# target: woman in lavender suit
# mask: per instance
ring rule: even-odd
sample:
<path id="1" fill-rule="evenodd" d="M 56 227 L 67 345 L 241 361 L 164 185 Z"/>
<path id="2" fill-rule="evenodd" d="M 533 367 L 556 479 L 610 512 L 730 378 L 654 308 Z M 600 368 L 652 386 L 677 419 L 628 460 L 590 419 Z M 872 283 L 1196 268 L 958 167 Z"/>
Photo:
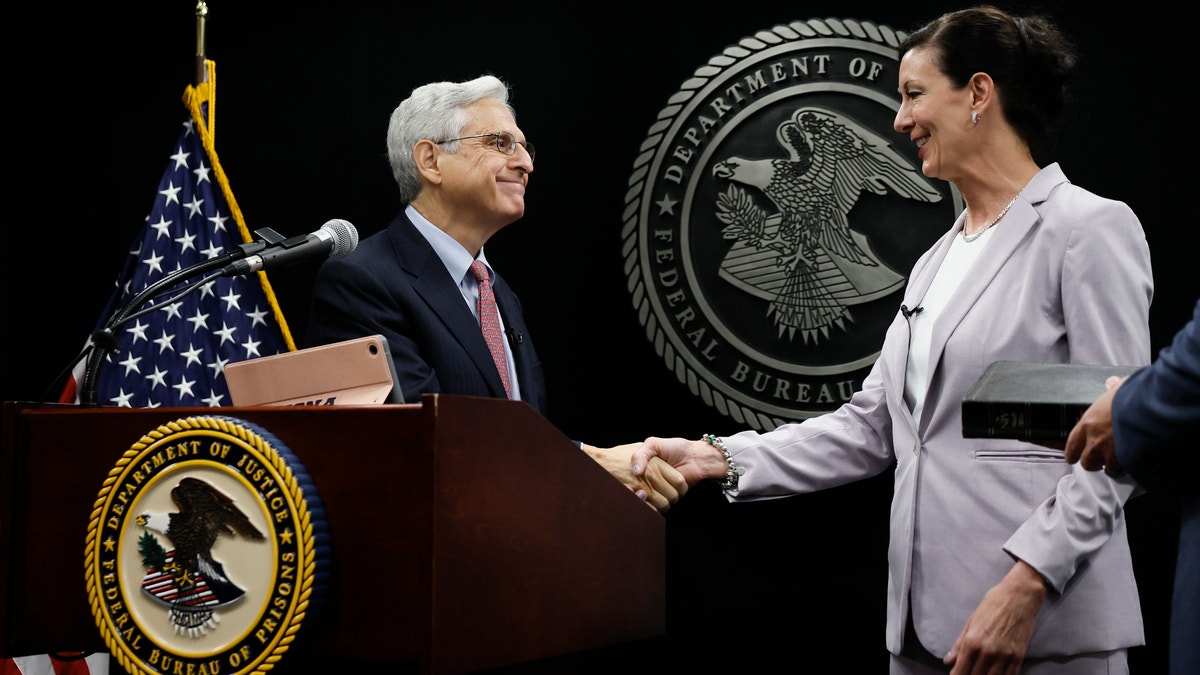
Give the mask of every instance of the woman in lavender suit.
<path id="1" fill-rule="evenodd" d="M 1152 294 L 1150 255 L 1141 224 L 1129 207 L 1071 184 L 1060 167 L 1035 160 L 1048 123 L 1061 111 L 1065 84 L 1077 60 L 1054 24 L 1041 17 L 1015 17 L 987 6 L 945 14 L 907 37 L 900 48 L 899 87 L 902 99 L 894 126 L 916 143 L 924 175 L 953 182 L 967 205 L 948 232 L 921 257 L 912 271 L 902 304 L 920 313 L 899 312 L 887 332 L 880 356 L 859 391 L 837 411 L 762 433 L 750 431 L 699 440 L 650 438 L 631 456 L 635 473 L 656 455 L 679 468 L 691 483 L 716 478 L 732 503 L 766 500 L 835 487 L 893 469 L 886 638 L 893 673 L 1128 673 L 1127 649 L 1145 642 L 1122 508 L 1137 484 L 1066 463 L 1062 452 L 1019 440 L 963 438 L 960 400 L 990 362 L 999 360 L 1140 366 L 1150 362 L 1149 310 Z M 750 574 L 731 557 L 727 575 Z"/>

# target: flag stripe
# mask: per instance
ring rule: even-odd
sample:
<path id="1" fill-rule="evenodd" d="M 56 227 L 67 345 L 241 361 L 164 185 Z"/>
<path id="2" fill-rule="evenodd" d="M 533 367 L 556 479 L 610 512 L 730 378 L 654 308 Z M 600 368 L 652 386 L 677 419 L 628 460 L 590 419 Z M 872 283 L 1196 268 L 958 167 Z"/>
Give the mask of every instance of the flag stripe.
<path id="1" fill-rule="evenodd" d="M 108 675 L 110 656 L 106 653 L 93 653 L 83 658 L 65 658 L 69 656 L 82 656 L 81 652 L 62 653 L 63 658 L 56 658 L 49 655 L 37 655 L 13 657 L 0 659 L 0 675 Z"/>

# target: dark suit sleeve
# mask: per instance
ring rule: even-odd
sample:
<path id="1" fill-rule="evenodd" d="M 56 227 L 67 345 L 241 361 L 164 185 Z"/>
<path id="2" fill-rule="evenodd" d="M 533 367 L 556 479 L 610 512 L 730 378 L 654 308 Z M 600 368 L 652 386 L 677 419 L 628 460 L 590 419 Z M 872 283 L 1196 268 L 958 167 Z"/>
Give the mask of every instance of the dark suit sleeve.
<path id="1" fill-rule="evenodd" d="M 1137 371 L 1120 387 L 1113 399 L 1112 418 L 1115 449 L 1120 463 L 1138 482 L 1151 489 L 1177 474 L 1185 466 L 1196 468 L 1200 461 L 1200 383 L 1200 301 L 1197 301 L 1193 318 L 1175 337 L 1171 345 L 1163 349 L 1154 363 Z M 1196 480 L 1195 475 L 1190 475 L 1187 480 Z"/>

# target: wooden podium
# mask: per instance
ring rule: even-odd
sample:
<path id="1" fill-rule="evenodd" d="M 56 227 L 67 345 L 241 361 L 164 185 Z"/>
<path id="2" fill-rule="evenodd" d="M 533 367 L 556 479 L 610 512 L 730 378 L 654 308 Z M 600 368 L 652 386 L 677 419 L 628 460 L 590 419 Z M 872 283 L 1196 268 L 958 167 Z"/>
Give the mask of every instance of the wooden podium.
<path id="1" fill-rule="evenodd" d="M 509 665 L 655 637 L 665 634 L 665 521 L 526 404 L 515 401 L 429 394 L 418 405 L 141 409 L 75 407 L 55 404 L 4 402 L 0 461 L 0 657 L 71 650 L 109 651 L 91 614 L 84 573 L 85 538 L 96 497 L 112 467 L 129 447 L 158 426 L 190 416 L 219 415 L 245 420 L 269 432 L 293 452 L 313 482 L 326 512 L 332 556 L 329 587 L 303 655 L 394 664 L 422 673 L 458 673 Z"/>

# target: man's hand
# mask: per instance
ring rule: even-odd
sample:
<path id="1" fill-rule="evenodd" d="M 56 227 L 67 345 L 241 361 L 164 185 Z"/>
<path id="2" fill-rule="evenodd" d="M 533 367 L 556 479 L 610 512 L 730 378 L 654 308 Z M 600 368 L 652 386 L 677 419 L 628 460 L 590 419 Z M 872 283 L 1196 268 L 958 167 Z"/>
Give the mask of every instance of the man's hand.
<path id="1" fill-rule="evenodd" d="M 1067 462 L 1073 464 L 1077 462 L 1085 469 L 1092 471 L 1103 469 L 1108 476 L 1117 477 L 1124 474 L 1116 455 L 1112 432 L 1112 403 L 1114 395 L 1126 378 L 1112 376 L 1106 379 L 1107 391 L 1089 406 L 1069 434 L 1064 449 Z"/>
<path id="2" fill-rule="evenodd" d="M 689 486 L 683 475 L 677 470 L 662 460 L 656 457 L 649 461 L 645 471 L 637 475 L 632 472 L 632 457 L 636 449 L 640 448 L 641 443 L 632 443 L 608 448 L 604 448 L 583 444 L 583 450 L 603 467 L 655 510 L 661 513 L 665 512 L 685 494 Z"/>

